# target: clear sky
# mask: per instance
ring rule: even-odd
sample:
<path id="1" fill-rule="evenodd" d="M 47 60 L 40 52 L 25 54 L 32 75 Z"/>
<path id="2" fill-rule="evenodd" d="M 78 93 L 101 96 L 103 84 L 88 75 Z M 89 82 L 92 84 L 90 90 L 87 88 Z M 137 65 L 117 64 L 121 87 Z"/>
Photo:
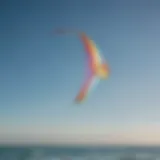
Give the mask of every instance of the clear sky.
<path id="1" fill-rule="evenodd" d="M 4 136 L 9 137 L 21 135 L 23 137 L 31 135 L 33 139 L 39 134 L 46 135 L 50 134 L 50 140 L 58 139 L 59 135 L 63 136 L 62 142 L 70 135 L 104 135 L 107 140 L 109 135 L 114 136 L 126 135 L 136 138 L 140 138 L 140 133 L 143 127 L 150 130 L 154 128 L 153 133 L 155 133 L 157 127 L 152 126 L 159 126 L 160 118 L 160 58 L 160 1 L 138 0 L 137 1 L 101 0 L 96 1 L 90 0 L 82 0 L 78 1 L 72 0 L 32 0 L 24 1 L 16 0 L 12 1 L 6 0 L 0 5 L 0 73 L 0 128 L 0 141 L 4 140 Z M 58 27 L 63 28 L 76 29 L 84 31 L 95 41 L 105 58 L 108 62 L 111 70 L 111 75 L 107 81 L 101 81 L 95 90 L 91 94 L 86 102 L 81 106 L 72 106 L 72 102 L 85 78 L 86 57 L 80 40 L 75 35 L 59 36 L 53 36 L 52 31 Z M 112 138 L 111 142 L 119 142 Z M 130 130 L 134 130 L 134 136 L 132 131 Z M 160 138 L 156 141 L 160 142 Z"/>

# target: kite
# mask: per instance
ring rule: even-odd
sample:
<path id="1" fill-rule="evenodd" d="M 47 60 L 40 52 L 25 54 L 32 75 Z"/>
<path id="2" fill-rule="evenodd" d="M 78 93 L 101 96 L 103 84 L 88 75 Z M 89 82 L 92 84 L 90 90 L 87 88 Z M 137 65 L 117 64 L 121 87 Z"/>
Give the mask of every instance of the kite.
<path id="1" fill-rule="evenodd" d="M 81 103 L 86 99 L 89 94 L 89 93 L 93 88 L 98 81 L 102 79 L 107 79 L 109 75 L 109 67 L 105 60 L 104 60 L 100 54 L 100 53 L 95 44 L 85 33 L 81 32 L 76 32 L 83 44 L 84 45 L 84 49 L 87 54 L 88 60 L 88 65 L 89 73 L 87 76 L 87 78 L 84 83 L 75 99 L 75 102 L 80 103 Z M 62 30 L 60 29 L 55 32 L 59 34 L 74 33 L 75 35 L 75 32 L 74 31 Z"/>

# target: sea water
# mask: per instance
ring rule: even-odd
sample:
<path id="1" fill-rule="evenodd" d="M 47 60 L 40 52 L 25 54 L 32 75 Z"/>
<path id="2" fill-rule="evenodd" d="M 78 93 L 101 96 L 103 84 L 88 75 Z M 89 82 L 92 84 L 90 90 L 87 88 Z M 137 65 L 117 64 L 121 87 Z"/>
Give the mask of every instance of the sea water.
<path id="1" fill-rule="evenodd" d="M 9 146 L 5 147 L 1 146 L 0 149 L 0 160 L 160 160 L 160 147 L 107 147 L 96 147 L 98 148 L 92 147 L 50 147 L 52 146 L 47 147 L 42 146 L 34 147 L 36 146 L 24 147 Z"/>

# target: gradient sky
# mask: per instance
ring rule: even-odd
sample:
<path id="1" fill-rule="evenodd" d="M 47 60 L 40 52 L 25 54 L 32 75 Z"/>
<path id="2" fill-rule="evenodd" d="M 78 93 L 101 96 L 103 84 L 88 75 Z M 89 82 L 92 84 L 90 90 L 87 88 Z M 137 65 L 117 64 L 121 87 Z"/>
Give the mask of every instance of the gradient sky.
<path id="1" fill-rule="evenodd" d="M 127 130 L 134 130 L 135 137 L 140 138 L 139 132 L 148 126 L 152 128 L 155 134 L 155 125 L 159 127 L 160 115 L 160 55 L 160 1 L 138 0 L 137 1 L 101 0 L 96 1 L 90 0 L 83 0 L 79 1 L 71 0 L 34 0 L 22 1 L 18 0 L 10 1 L 1 2 L 0 11 L 0 75 L 0 141 L 4 140 L 4 135 L 11 136 L 15 134 L 24 136 L 24 132 L 34 136 L 41 133 L 62 135 L 65 140 L 66 134 L 75 135 L 105 135 L 109 134 L 114 135 L 121 135 L 125 131 L 130 135 Z M 81 43 L 77 37 L 72 35 L 62 36 L 53 36 L 52 31 L 59 27 L 68 28 L 81 30 L 87 33 L 96 43 L 104 56 L 108 62 L 111 69 L 111 75 L 107 81 L 101 81 L 89 98 L 82 106 L 72 106 L 72 102 L 84 80 L 86 64 L 86 57 Z"/>

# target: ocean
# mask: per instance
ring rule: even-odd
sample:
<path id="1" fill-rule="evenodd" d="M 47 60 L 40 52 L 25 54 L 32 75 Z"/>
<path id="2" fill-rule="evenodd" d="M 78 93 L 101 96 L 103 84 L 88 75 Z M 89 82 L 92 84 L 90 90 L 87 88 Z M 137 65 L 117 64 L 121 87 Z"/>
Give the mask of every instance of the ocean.
<path id="1" fill-rule="evenodd" d="M 18 147 L 14 146 L 6 146 L 8 147 L 1 146 L 0 149 L 0 160 L 160 160 L 160 147 L 108 147 L 110 146 L 104 147 L 55 147 L 47 146 L 49 147 L 43 146 Z"/>

